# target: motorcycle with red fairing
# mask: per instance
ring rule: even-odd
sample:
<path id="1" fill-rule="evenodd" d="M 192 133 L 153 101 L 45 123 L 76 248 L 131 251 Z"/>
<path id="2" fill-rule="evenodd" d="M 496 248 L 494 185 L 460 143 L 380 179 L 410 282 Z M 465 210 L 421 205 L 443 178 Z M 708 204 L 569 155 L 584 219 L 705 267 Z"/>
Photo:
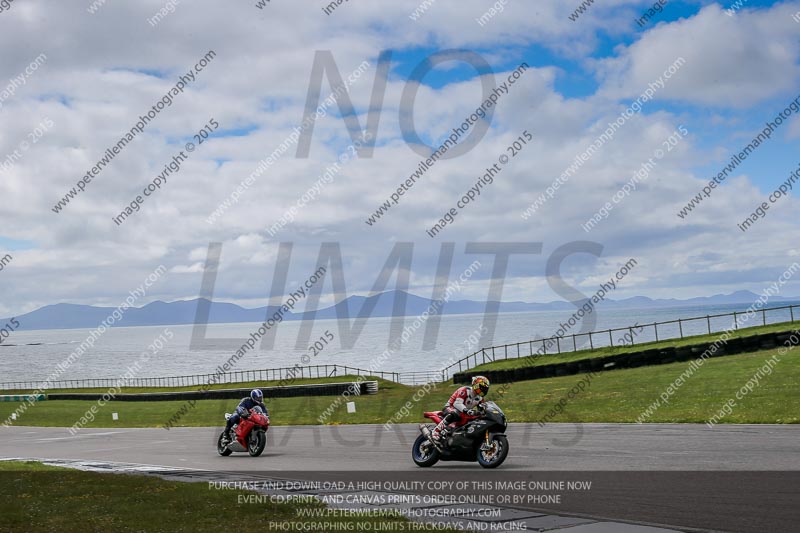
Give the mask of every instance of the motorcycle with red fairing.
<path id="1" fill-rule="evenodd" d="M 251 456 L 256 457 L 260 456 L 264 449 L 266 444 L 266 433 L 269 428 L 270 421 L 268 416 L 259 405 L 249 410 L 249 417 L 241 417 L 239 423 L 234 425 L 232 430 L 236 438 L 225 445 L 225 431 L 223 430 L 218 439 L 217 449 L 220 456 L 228 456 L 235 452 L 242 452 L 247 451 Z M 226 421 L 233 415 L 226 412 L 225 417 Z"/>

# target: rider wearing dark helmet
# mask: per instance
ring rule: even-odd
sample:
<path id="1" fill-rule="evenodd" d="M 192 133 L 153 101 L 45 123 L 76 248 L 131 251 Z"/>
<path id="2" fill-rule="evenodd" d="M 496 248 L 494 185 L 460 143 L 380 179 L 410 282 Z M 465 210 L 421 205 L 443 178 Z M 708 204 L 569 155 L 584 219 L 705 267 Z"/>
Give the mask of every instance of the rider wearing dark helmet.
<path id="1" fill-rule="evenodd" d="M 264 412 L 268 416 L 268 411 L 263 401 L 263 392 L 259 389 L 255 389 L 251 391 L 250 396 L 242 399 L 237 407 L 235 412 L 232 416 L 228 418 L 224 435 L 224 444 L 226 444 L 234 438 L 230 431 L 233 425 L 238 423 L 241 418 L 248 418 L 250 415 L 250 410 L 258 405 Z"/>
<path id="2" fill-rule="evenodd" d="M 444 415 L 441 421 L 434 429 L 430 437 L 438 442 L 441 440 L 442 431 L 451 423 L 461 419 L 461 413 L 473 416 L 477 414 L 476 408 L 484 401 L 484 398 L 488 392 L 490 384 L 488 379 L 483 376 L 474 376 L 470 386 L 464 386 L 456 390 L 445 405 L 443 411 Z"/>

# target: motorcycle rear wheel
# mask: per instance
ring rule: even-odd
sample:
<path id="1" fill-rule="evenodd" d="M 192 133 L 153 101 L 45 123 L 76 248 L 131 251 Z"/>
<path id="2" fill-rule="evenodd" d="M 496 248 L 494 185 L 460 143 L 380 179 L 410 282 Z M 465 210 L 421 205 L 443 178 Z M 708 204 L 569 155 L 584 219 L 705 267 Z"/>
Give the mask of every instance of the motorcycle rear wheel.
<path id="1" fill-rule="evenodd" d="M 266 436 L 264 430 L 256 430 L 249 436 L 248 449 L 248 453 L 253 457 L 257 457 L 261 455 L 265 447 L 266 443 Z"/>
<path id="2" fill-rule="evenodd" d="M 482 450 L 478 449 L 477 454 L 478 463 L 485 468 L 497 468 L 504 462 L 507 457 L 509 450 L 508 442 L 506 436 L 502 435 L 495 435 L 492 439 L 492 443 L 494 450 L 494 454 L 488 455 Z"/>
<path id="3" fill-rule="evenodd" d="M 223 446 L 222 443 L 225 432 L 223 431 L 220 435 L 218 439 L 217 448 L 219 455 L 223 456 L 227 456 L 231 455 L 232 451 L 226 446 Z"/>
<path id="4" fill-rule="evenodd" d="M 439 451 L 429 442 L 427 451 L 422 451 L 421 446 L 429 440 L 425 435 L 420 434 L 415 441 L 412 447 L 412 458 L 415 463 L 416 464 L 421 467 L 431 467 L 439 461 Z"/>

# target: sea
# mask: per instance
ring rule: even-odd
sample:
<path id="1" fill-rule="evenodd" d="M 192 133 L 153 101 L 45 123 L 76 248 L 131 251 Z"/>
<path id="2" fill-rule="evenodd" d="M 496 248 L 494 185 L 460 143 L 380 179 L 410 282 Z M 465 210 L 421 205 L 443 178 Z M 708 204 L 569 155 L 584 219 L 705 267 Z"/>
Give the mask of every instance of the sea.
<path id="1" fill-rule="evenodd" d="M 192 348 L 193 325 L 111 327 L 95 341 L 93 346 L 68 366 L 58 379 L 117 378 L 124 375 L 132 363 L 149 350 L 147 363 L 137 370 L 137 377 L 162 377 L 213 373 L 259 328 L 259 323 L 208 324 L 203 349 Z M 572 316 L 574 310 L 504 313 L 486 317 L 482 314 L 442 315 L 437 334 L 425 329 L 433 324 L 421 323 L 414 329 L 415 317 L 405 317 L 406 340 L 399 345 L 392 344 L 391 356 L 378 364 L 381 370 L 389 372 L 436 372 L 448 364 L 482 348 L 530 341 L 553 336 Z M 367 318 L 360 332 L 348 329 L 353 325 L 333 319 L 317 320 L 312 324 L 299 321 L 284 321 L 276 326 L 271 348 L 263 349 L 259 342 L 236 363 L 236 371 L 310 365 L 345 365 L 358 368 L 376 368 L 376 362 L 390 345 L 391 317 Z M 749 303 L 720 305 L 630 309 L 600 308 L 592 314 L 595 321 L 592 331 L 621 330 L 592 335 L 593 347 L 655 341 L 654 324 L 682 319 L 681 323 L 658 325 L 658 339 L 689 335 L 725 330 L 733 324 L 732 312 L 745 312 Z M 0 383 L 41 380 L 52 374 L 89 335 L 91 330 L 81 329 L 15 331 L 0 344 Z M 746 326 L 790 321 L 790 309 L 757 313 Z M 563 351 L 573 350 L 572 334 L 580 332 L 582 324 L 578 321 L 559 343 Z M 589 347 L 588 335 L 575 338 L 576 348 Z M 711 319 L 683 320 L 708 315 L 727 315 Z M 798 302 L 781 302 L 767 308 L 784 307 Z M 800 307 L 794 310 L 795 319 L 800 319 Z M 511 346 L 509 354 L 516 355 L 516 348 Z M 486 327 L 494 319 L 495 328 Z"/>

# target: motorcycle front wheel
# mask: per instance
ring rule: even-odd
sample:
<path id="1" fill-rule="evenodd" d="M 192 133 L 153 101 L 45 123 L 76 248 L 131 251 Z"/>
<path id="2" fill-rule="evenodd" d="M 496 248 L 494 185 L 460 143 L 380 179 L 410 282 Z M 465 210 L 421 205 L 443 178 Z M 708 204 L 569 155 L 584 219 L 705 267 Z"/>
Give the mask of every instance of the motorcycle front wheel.
<path id="1" fill-rule="evenodd" d="M 225 434 L 224 430 L 220 435 L 218 439 L 217 448 L 219 455 L 224 456 L 229 456 L 232 452 L 227 446 L 223 446 L 222 442 Z"/>
<path id="2" fill-rule="evenodd" d="M 502 435 L 495 435 L 492 439 L 489 450 L 481 450 L 479 447 L 477 454 L 477 459 L 480 465 L 485 468 L 498 468 L 505 460 L 509 451 L 509 446 L 506 436 Z"/>
<path id="3" fill-rule="evenodd" d="M 264 449 L 266 444 L 266 436 L 264 430 L 254 430 L 249 437 L 248 447 L 248 451 L 251 456 L 256 457 L 260 456 Z"/>
<path id="4" fill-rule="evenodd" d="M 420 434 L 415 441 L 412 447 L 412 459 L 419 467 L 430 467 L 439 461 L 439 451 L 430 443 L 428 438 L 424 435 Z"/>

